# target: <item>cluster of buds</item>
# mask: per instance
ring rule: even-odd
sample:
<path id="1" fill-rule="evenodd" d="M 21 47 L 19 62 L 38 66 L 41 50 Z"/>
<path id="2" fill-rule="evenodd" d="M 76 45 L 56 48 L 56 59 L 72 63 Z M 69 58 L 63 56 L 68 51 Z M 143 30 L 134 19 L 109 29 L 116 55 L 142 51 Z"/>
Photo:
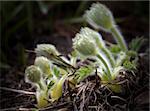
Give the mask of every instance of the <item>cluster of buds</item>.
<path id="1" fill-rule="evenodd" d="M 26 68 L 25 72 L 26 76 L 26 82 L 27 82 L 37 87 L 36 91 L 37 107 L 41 108 L 42 107 L 46 107 L 49 103 L 49 101 L 53 101 L 57 100 L 61 97 L 62 93 L 62 86 L 64 82 L 66 76 L 64 77 L 65 76 L 60 77 L 56 76 L 56 66 L 53 65 L 52 62 L 55 59 L 53 58 L 59 54 L 59 53 L 53 45 L 49 44 L 41 44 L 36 46 L 38 47 L 35 50 L 37 56 L 35 60 L 34 65 L 32 65 Z M 52 81 L 54 83 L 51 85 Z M 57 71 L 58 72 L 57 75 L 60 73 Z M 50 56 L 53 55 L 52 57 Z M 49 57 L 50 59 L 47 58 Z M 54 70 L 55 68 L 55 72 Z M 59 70 L 58 68 L 57 70 Z M 49 97 L 50 95 L 50 99 Z M 51 59 L 53 60 L 50 60 Z"/>
<path id="2" fill-rule="evenodd" d="M 136 69 L 135 65 L 137 61 L 130 62 L 131 55 L 136 58 L 136 52 L 128 50 L 124 39 L 120 31 L 116 28 L 116 24 L 114 20 L 113 16 L 110 10 L 105 6 L 99 3 L 94 3 L 89 10 L 85 11 L 84 17 L 88 23 L 97 29 L 102 29 L 105 31 L 112 33 L 118 44 L 111 44 L 111 46 L 107 46 L 105 42 L 99 32 L 94 30 L 87 27 L 81 28 L 80 32 L 76 34 L 75 38 L 73 40 L 73 48 L 74 50 L 69 60 L 64 57 L 60 56 L 60 54 L 53 45 L 49 44 L 41 44 L 36 46 L 35 51 L 37 56 L 35 60 L 34 65 L 27 67 L 25 71 L 26 77 L 26 82 L 30 83 L 36 86 L 37 88 L 36 99 L 37 97 L 37 107 L 44 107 L 48 105 L 50 100 L 52 102 L 58 100 L 62 95 L 62 86 L 66 79 L 75 84 L 79 83 L 85 78 L 93 73 L 96 66 L 97 70 L 97 73 L 101 79 L 103 83 L 111 83 L 107 85 L 112 91 L 117 92 L 121 91 L 121 85 L 110 84 L 116 79 L 119 74 L 121 70 L 130 69 Z M 77 59 L 86 59 L 89 58 L 94 58 L 95 62 L 91 63 L 86 66 L 81 66 L 77 69 Z M 72 76 L 67 76 L 71 73 Z"/>
<path id="3" fill-rule="evenodd" d="M 81 30 L 76 36 L 73 40 L 73 46 L 76 51 L 79 52 L 79 57 L 81 53 L 81 55 L 86 57 L 90 57 L 94 56 L 98 58 L 101 64 L 99 64 L 100 68 L 98 69 L 100 73 L 99 75 L 102 81 L 108 82 L 111 83 L 117 77 L 120 72 L 121 71 L 127 69 L 136 69 L 135 65 L 137 61 L 130 62 L 131 55 L 127 54 L 130 52 L 134 52 L 128 50 L 125 40 L 121 33 L 116 26 L 116 24 L 113 16 L 110 10 L 105 6 L 99 3 L 94 3 L 89 10 L 86 11 L 83 17 L 84 17 L 87 22 L 96 29 L 101 29 L 112 34 L 115 39 L 117 43 L 118 44 L 112 44 L 109 47 L 105 45 L 105 41 L 103 40 L 101 35 L 96 31 L 86 27 L 81 29 Z M 111 85 L 108 86 L 113 90 L 117 92 L 120 92 L 120 86 L 116 85 L 117 86 Z M 112 49 L 114 50 L 109 50 Z"/>

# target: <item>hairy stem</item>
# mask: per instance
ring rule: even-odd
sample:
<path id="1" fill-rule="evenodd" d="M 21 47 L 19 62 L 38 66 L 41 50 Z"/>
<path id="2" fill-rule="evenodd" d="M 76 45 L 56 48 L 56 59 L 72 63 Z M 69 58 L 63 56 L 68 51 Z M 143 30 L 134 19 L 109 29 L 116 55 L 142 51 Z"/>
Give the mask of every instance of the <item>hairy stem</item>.
<path id="1" fill-rule="evenodd" d="M 102 47 L 101 49 L 109 60 L 110 63 L 113 68 L 115 66 L 115 62 L 113 57 L 110 52 L 106 47 Z"/>
<path id="2" fill-rule="evenodd" d="M 115 38 L 120 47 L 123 51 L 127 51 L 127 48 L 124 38 L 121 33 L 117 28 L 115 25 L 111 28 L 111 32 L 112 34 Z"/>
<path id="3" fill-rule="evenodd" d="M 109 68 L 106 62 L 100 54 L 95 55 L 97 56 L 104 65 L 106 67 L 107 73 L 106 73 L 108 78 L 111 79 L 111 73 Z"/>
<path id="4" fill-rule="evenodd" d="M 41 79 L 38 83 L 40 89 L 43 90 L 47 90 L 47 88 L 46 84 L 45 84 L 43 79 Z"/>

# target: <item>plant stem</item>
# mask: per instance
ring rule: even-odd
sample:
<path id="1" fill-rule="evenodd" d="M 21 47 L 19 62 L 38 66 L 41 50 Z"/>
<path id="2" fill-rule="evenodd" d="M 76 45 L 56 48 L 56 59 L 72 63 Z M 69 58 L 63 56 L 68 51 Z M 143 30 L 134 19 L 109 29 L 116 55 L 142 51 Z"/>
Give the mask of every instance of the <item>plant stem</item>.
<path id="1" fill-rule="evenodd" d="M 71 60 L 71 65 L 75 67 L 77 66 L 75 66 L 76 64 L 77 57 L 72 57 Z"/>
<path id="2" fill-rule="evenodd" d="M 118 60 L 116 62 L 116 67 L 121 66 L 119 65 L 123 65 L 122 64 L 125 60 L 127 56 L 125 53 L 124 54 L 119 56 Z"/>
<path id="3" fill-rule="evenodd" d="M 41 79 L 38 83 L 39 86 L 41 90 L 46 90 L 47 89 L 46 84 L 45 84 L 43 79 Z"/>
<path id="4" fill-rule="evenodd" d="M 37 90 L 36 92 L 37 106 L 38 108 L 42 108 L 47 106 L 48 105 L 48 101 L 49 97 L 46 90 Z"/>
<path id="5" fill-rule="evenodd" d="M 110 29 L 113 36 L 114 36 L 117 41 L 117 42 L 122 50 L 125 51 L 127 51 L 127 48 L 124 38 L 121 33 L 117 28 L 115 25 L 114 26 L 113 25 L 111 29 Z"/>
<path id="6" fill-rule="evenodd" d="M 95 55 L 99 58 L 106 68 L 107 69 L 107 73 L 106 73 L 109 79 L 111 78 L 111 75 L 110 70 L 106 62 L 102 57 L 100 54 Z"/>
<path id="7" fill-rule="evenodd" d="M 115 61 L 112 55 L 105 45 L 103 47 L 99 41 L 96 41 L 97 44 L 100 50 L 103 50 L 101 51 L 105 54 L 109 61 L 112 67 L 116 66 L 115 65 Z"/>
<path id="8" fill-rule="evenodd" d="M 102 47 L 101 49 L 107 57 L 109 60 L 112 67 L 116 66 L 115 65 L 115 62 L 113 57 L 110 52 L 106 47 Z"/>

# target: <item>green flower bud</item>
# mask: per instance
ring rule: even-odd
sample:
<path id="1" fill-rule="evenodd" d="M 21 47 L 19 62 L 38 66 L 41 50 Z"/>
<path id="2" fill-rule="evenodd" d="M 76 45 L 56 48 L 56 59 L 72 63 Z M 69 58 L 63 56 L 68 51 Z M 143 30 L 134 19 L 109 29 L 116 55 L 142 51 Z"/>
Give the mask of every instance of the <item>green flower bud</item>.
<path id="1" fill-rule="evenodd" d="M 95 28 L 97 29 L 101 29 L 100 28 L 106 31 L 109 31 L 112 27 L 114 23 L 114 19 L 111 12 L 110 11 L 107 7 L 99 3 L 95 3 L 91 6 L 90 10 L 86 11 L 85 15 L 84 16 L 87 22 Z"/>
<path id="2" fill-rule="evenodd" d="M 42 57 L 36 57 L 35 62 L 34 61 L 35 66 L 37 66 L 41 69 L 43 73 L 47 75 L 51 74 L 50 69 L 50 62 L 46 57 L 40 56 Z"/>
<path id="3" fill-rule="evenodd" d="M 111 32 L 115 38 L 120 47 L 123 51 L 127 51 L 127 47 L 124 39 L 121 33 L 117 28 L 115 24 L 115 22 L 112 14 L 110 10 L 105 6 L 99 3 L 95 3 L 91 6 L 90 10 L 86 11 L 85 15 L 84 16 L 84 17 L 88 23 L 94 27 L 94 28 L 98 29 L 102 29 L 102 30 Z"/>
<path id="4" fill-rule="evenodd" d="M 81 34 L 85 35 L 89 38 L 87 39 L 94 40 L 95 43 L 100 47 L 105 47 L 105 44 L 103 40 L 101 35 L 97 32 L 96 31 L 89 28 L 87 27 L 83 27 L 85 28 L 81 28 L 80 34 Z"/>
<path id="5" fill-rule="evenodd" d="M 82 28 L 80 32 L 81 33 L 76 34 L 76 36 L 73 40 L 73 45 L 74 49 L 78 51 L 81 54 L 86 57 L 90 56 L 94 56 L 98 57 L 99 60 L 104 64 L 105 68 L 109 74 L 107 75 L 111 76 L 110 74 L 110 70 L 108 66 L 109 61 L 108 63 L 106 62 L 107 58 L 106 59 L 106 60 L 103 59 L 102 54 L 100 54 L 98 50 L 98 45 L 100 49 L 101 48 L 103 47 L 104 50 L 104 45 L 106 44 L 104 44 L 102 39 L 98 33 L 88 28 Z M 111 59 L 110 57 L 109 59 Z M 108 56 L 108 53 L 107 54 Z"/>
<path id="6" fill-rule="evenodd" d="M 39 82 L 41 78 L 41 73 L 42 73 L 39 67 L 32 65 L 28 67 L 27 67 L 25 71 L 26 77 L 26 81 L 28 82 L 39 83 Z"/>
<path id="7" fill-rule="evenodd" d="M 56 49 L 54 45 L 50 44 L 41 44 L 37 45 L 37 48 L 35 50 L 35 51 L 37 54 L 37 56 L 46 56 L 46 57 L 50 55 L 59 55 L 59 53 Z"/>
<path id="8" fill-rule="evenodd" d="M 111 54 L 110 52 L 106 47 L 104 40 L 103 40 L 101 35 L 97 32 L 87 27 L 83 28 L 82 28 L 80 32 L 80 35 L 82 35 L 86 37 L 88 37 L 86 38 L 90 41 L 94 41 L 94 43 L 96 46 L 98 48 L 106 55 L 110 62 L 112 67 L 114 66 L 114 59 Z"/>
<path id="9" fill-rule="evenodd" d="M 73 45 L 74 49 L 75 49 L 81 54 L 84 56 L 91 56 L 96 55 L 97 51 L 96 50 L 96 46 L 93 40 L 90 40 L 86 34 L 79 33 L 77 34 L 76 35 L 76 36 L 73 40 Z"/>

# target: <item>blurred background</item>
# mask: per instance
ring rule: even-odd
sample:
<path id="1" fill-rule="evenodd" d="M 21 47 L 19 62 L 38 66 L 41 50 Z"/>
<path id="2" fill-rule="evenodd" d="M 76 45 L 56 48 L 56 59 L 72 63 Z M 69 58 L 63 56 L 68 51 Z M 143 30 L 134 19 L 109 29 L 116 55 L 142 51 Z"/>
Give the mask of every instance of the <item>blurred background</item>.
<path id="1" fill-rule="evenodd" d="M 80 29 L 81 27 L 89 25 L 83 20 L 82 16 L 86 9 L 88 9 L 92 2 L 98 2 L 96 1 L 56 1 L 58 2 L 50 1 L 0 1 L 0 45 L 0 79 L 1 86 L 6 87 L 18 89 L 23 89 L 29 87 L 24 85 L 24 68 L 28 65 L 33 63 L 34 57 L 36 55 L 26 50 L 34 50 L 37 44 L 42 43 L 50 43 L 55 45 L 59 51 L 65 55 L 71 52 L 72 39 L 75 35 Z M 100 2 L 104 4 L 112 11 L 115 18 L 120 28 L 128 43 L 134 38 L 143 36 L 147 41 L 144 45 L 141 51 L 145 51 L 146 48 L 148 48 L 149 32 L 149 1 L 115 1 L 111 2 L 105 1 Z M 1 90 L 1 97 L 3 97 L 7 94 L 8 95 L 5 99 L 0 102 L 2 108 L 13 106 L 10 102 L 8 104 L 8 99 L 15 95 L 11 94 L 9 96 L 10 92 L 3 92 L 3 94 Z M 100 30 L 100 32 L 107 41 L 112 41 L 112 37 L 111 35 Z"/>

